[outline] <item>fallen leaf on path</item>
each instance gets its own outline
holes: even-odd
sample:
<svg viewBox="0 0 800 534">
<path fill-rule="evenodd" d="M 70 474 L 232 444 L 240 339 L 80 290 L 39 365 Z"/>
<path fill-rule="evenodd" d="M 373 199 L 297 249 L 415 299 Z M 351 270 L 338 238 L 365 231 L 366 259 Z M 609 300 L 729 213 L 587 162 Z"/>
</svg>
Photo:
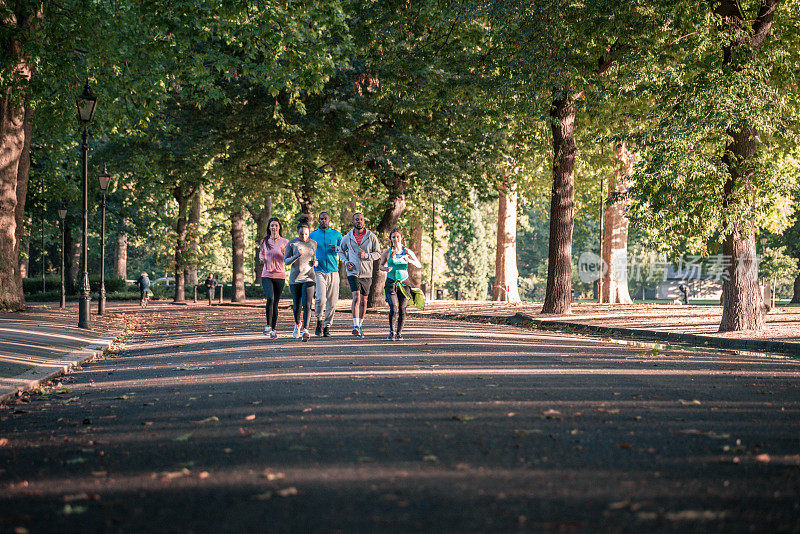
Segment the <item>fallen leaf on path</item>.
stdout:
<svg viewBox="0 0 800 534">
<path fill-rule="evenodd" d="M 755 455 L 755 460 L 759 462 L 766 463 L 770 463 L 771 459 L 770 455 L 766 453 L 763 453 L 756 456 Z"/>
<path fill-rule="evenodd" d="M 0 447 L 4 447 L 4 446 L 8 445 L 9 441 L 7 438 L 1 438 L 0 441 Z"/>
<path fill-rule="evenodd" d="M 245 420 L 250 421 L 255 420 L 256 416 L 255 414 L 251 414 L 247 416 L 246 415 Z"/>
<path fill-rule="evenodd" d="M 289 487 L 277 491 L 277 495 L 281 497 L 285 497 L 294 496 L 298 495 L 298 490 L 294 487 Z"/>
<path fill-rule="evenodd" d="M 220 419 L 216 416 L 212 416 L 210 417 L 209 417 L 198 422 L 201 424 L 212 422 L 218 422 L 219 420 Z"/>
<path fill-rule="evenodd" d="M 464 422 L 471 421 L 475 419 L 473 416 L 459 415 L 454 415 L 456 416 L 452 416 L 452 419 L 456 421 L 460 421 Z"/>
<path fill-rule="evenodd" d="M 561 412 L 557 410 L 551 409 L 547 409 L 549 410 L 543 411 L 541 412 L 544 417 L 548 419 L 560 419 L 561 417 Z"/>
<path fill-rule="evenodd" d="M 696 399 L 689 401 L 684 400 L 680 398 L 678 402 L 682 405 L 701 405 L 700 401 Z"/>
<path fill-rule="evenodd" d="M 438 462 L 439 460 L 439 458 L 435 455 L 430 454 L 424 456 L 423 459 L 424 462 Z"/>
<path fill-rule="evenodd" d="M 63 515 L 84 514 L 88 509 L 84 506 L 72 506 L 71 504 L 67 504 L 62 508 L 61 512 Z"/>
<path fill-rule="evenodd" d="M 280 472 L 274 472 L 267 470 L 268 471 L 264 471 L 261 475 L 262 477 L 268 479 L 266 480 L 272 481 L 281 479 L 285 478 L 285 474 Z"/>
<path fill-rule="evenodd" d="M 174 441 L 183 442 L 188 440 L 193 434 L 193 432 L 190 432 L 183 434 L 175 438 Z"/>
</svg>

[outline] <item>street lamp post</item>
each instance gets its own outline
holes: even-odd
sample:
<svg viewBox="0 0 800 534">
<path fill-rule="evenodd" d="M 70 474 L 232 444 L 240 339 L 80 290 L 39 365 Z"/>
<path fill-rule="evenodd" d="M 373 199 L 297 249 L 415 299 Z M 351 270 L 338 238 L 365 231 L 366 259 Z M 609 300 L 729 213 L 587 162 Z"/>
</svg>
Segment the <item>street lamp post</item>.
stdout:
<svg viewBox="0 0 800 534">
<path fill-rule="evenodd" d="M 65 263 L 64 259 L 65 239 L 65 220 L 67 213 L 66 207 L 62 204 L 58 211 L 58 215 L 61 222 L 61 231 L 62 235 L 61 246 L 61 283 L 60 304 L 60 308 L 64 309 L 66 305 L 65 300 Z"/>
<path fill-rule="evenodd" d="M 82 140 L 82 221 L 83 225 L 81 257 L 82 277 L 80 289 L 79 316 L 78 328 L 90 329 L 90 286 L 88 274 L 88 144 L 88 127 L 93 118 L 98 98 L 92 93 L 87 81 L 83 91 L 77 100 L 78 118 L 83 127 Z"/>
<path fill-rule="evenodd" d="M 110 181 L 110 175 L 108 174 L 106 164 L 104 163 L 103 171 L 98 176 L 101 192 L 102 190 L 102 205 L 101 244 L 100 284 L 100 293 L 98 307 L 98 315 L 104 315 L 105 311 L 106 297 L 106 293 L 104 285 L 105 263 L 105 222 L 106 200 L 106 195 Z"/>
</svg>

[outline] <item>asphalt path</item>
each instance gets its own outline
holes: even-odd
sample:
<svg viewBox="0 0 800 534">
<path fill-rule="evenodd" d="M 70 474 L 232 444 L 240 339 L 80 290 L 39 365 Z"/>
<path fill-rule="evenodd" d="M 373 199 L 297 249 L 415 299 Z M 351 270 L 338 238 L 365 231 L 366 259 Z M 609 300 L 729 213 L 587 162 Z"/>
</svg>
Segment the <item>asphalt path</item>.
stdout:
<svg viewBox="0 0 800 534">
<path fill-rule="evenodd" d="M 350 336 L 347 316 L 338 315 L 333 336 L 302 343 L 287 336 L 289 313 L 281 310 L 283 335 L 273 342 L 262 336 L 262 311 L 251 308 L 157 308 L 127 314 L 128 334 L 107 358 L 92 362 L 39 392 L 0 409 L 0 530 L 7 532 L 601 532 L 799 532 L 800 520 L 800 361 L 754 354 L 650 349 L 521 328 L 412 318 L 401 342 L 384 341 L 386 316 L 368 315 L 365 340 Z"/>
</svg>

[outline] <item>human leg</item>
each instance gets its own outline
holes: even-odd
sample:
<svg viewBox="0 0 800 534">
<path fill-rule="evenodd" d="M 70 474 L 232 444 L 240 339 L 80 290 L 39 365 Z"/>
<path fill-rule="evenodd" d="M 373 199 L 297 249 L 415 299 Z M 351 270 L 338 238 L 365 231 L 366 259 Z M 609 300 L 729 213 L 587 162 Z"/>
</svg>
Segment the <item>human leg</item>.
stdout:
<svg viewBox="0 0 800 534">
<path fill-rule="evenodd" d="M 329 273 L 329 279 L 326 287 L 325 304 L 325 311 L 324 326 L 329 328 L 332 324 L 338 302 L 339 288 L 340 282 L 338 273 Z"/>
<path fill-rule="evenodd" d="M 292 302 L 293 316 L 295 325 L 301 324 L 300 316 L 302 301 L 303 292 L 302 291 L 302 283 L 296 283 L 294 284 L 290 284 L 290 290 L 292 298 Z"/>
<path fill-rule="evenodd" d="M 387 280 L 385 285 L 384 292 L 385 298 L 389 307 L 389 339 L 393 338 L 394 332 L 396 331 L 394 326 L 398 308 L 398 298 L 397 293 L 394 287 L 394 282 L 390 280 Z"/>
<path fill-rule="evenodd" d="M 308 329 L 310 316 L 310 306 L 314 299 L 315 289 L 315 282 L 303 282 L 301 289 L 302 292 L 301 297 L 301 303 L 303 311 L 303 317 L 302 328 L 304 332 Z"/>
<path fill-rule="evenodd" d="M 279 302 L 285 285 L 285 279 L 280 278 L 270 279 L 268 280 L 270 281 L 273 298 L 272 298 L 270 314 L 270 320 L 269 325 L 273 331 L 275 331 L 277 322 Z"/>
<path fill-rule="evenodd" d="M 398 305 L 397 326 L 395 332 L 396 339 L 400 339 L 401 333 L 406 317 L 407 311 L 408 299 L 405 294 L 401 291 L 395 291 L 395 297 L 397 300 Z"/>
</svg>

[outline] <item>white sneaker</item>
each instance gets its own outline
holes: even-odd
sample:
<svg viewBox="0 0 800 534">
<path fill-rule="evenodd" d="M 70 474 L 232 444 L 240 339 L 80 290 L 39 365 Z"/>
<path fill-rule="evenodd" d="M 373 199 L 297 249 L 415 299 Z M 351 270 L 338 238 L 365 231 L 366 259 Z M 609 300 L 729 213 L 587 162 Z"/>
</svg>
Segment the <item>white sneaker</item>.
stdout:
<svg viewBox="0 0 800 534">
<path fill-rule="evenodd" d="M 277 332 L 274 330 L 273 329 L 270 333 L 270 339 L 275 339 L 279 336 L 277 336 Z"/>
<path fill-rule="evenodd" d="M 301 333 L 300 326 L 301 325 L 295 325 L 294 327 L 292 336 L 296 339 L 300 337 L 300 331 Z"/>
<path fill-rule="evenodd" d="M 266 326 L 263 332 L 264 335 L 269 335 L 271 331 L 271 327 L 270 326 Z"/>
<path fill-rule="evenodd" d="M 308 329 L 304 329 L 302 333 L 302 341 L 306 342 L 309 340 L 310 336 Z"/>
</svg>

